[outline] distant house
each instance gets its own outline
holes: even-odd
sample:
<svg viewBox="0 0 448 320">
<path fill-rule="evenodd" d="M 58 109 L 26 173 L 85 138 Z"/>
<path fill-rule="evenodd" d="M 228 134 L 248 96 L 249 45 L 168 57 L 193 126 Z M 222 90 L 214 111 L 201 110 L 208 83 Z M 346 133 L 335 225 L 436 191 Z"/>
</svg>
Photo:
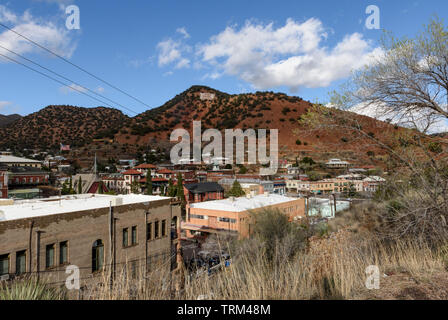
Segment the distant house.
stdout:
<svg viewBox="0 0 448 320">
<path fill-rule="evenodd" d="M 187 203 L 196 203 L 211 200 L 218 200 L 224 198 L 224 188 L 219 184 L 215 182 L 200 182 L 202 183 L 184 184 L 184 193 Z"/>
<path fill-rule="evenodd" d="M 146 173 L 149 169 L 152 175 L 154 171 L 155 171 L 157 167 L 155 165 L 151 164 L 149 164 L 143 163 L 133 168 L 133 169 L 138 171 L 143 174 L 147 174 Z"/>
<path fill-rule="evenodd" d="M 102 190 L 101 192 L 105 193 L 109 191 L 106 183 L 100 178 L 94 172 L 89 174 L 79 174 L 72 176 L 73 189 L 77 194 L 80 189 L 79 184 L 81 179 L 81 194 L 93 194 L 100 193 L 100 185 L 102 185 Z M 102 183 L 99 182 L 103 181 Z"/>
<path fill-rule="evenodd" d="M 347 168 L 351 165 L 349 162 L 340 160 L 341 159 L 331 159 L 325 164 L 327 168 L 332 169 L 343 169 Z"/>
<path fill-rule="evenodd" d="M 122 173 L 125 183 L 127 193 L 131 193 L 131 187 L 134 182 L 140 182 L 140 177 L 141 179 L 142 174 L 141 172 L 133 169 L 131 169 L 123 172 Z"/>
<path fill-rule="evenodd" d="M 378 176 L 370 176 L 362 180 L 364 185 L 364 191 L 369 192 L 376 192 L 379 186 L 385 182 L 386 181 L 385 179 Z"/>
<path fill-rule="evenodd" d="M 39 168 L 42 166 L 42 162 L 37 160 L 30 159 L 18 157 L 14 156 L 9 153 L 7 153 L 3 152 L 0 156 L 0 166 L 13 167 L 32 167 Z"/>
<path fill-rule="evenodd" d="M 0 173 L 0 198 L 4 199 L 8 198 L 8 172 L 5 170 L 1 170 Z"/>
<path fill-rule="evenodd" d="M 115 192 L 120 194 L 125 192 L 127 190 L 126 187 L 125 181 L 123 175 L 119 173 L 114 173 L 116 174 L 110 174 L 102 177 L 103 183 L 108 189 Z"/>
</svg>

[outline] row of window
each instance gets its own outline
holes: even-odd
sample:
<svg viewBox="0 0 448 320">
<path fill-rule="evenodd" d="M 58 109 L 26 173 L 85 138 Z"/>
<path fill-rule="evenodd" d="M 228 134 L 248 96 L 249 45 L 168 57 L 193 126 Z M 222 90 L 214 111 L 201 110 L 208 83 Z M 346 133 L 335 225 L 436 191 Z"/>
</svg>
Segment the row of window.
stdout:
<svg viewBox="0 0 448 320">
<path fill-rule="evenodd" d="M 45 258 L 45 267 L 50 268 L 56 266 L 56 258 L 55 254 L 56 250 L 56 244 L 50 244 L 46 245 Z M 24 250 L 16 252 L 16 264 L 15 273 L 18 275 L 22 274 L 26 272 L 26 259 L 27 251 Z M 68 263 L 68 241 L 64 241 L 59 243 L 59 264 L 64 264 Z M 0 275 L 10 274 L 10 254 L 0 255 Z"/>
<path fill-rule="evenodd" d="M 207 218 L 203 215 L 190 214 L 190 218 L 193 219 L 205 219 Z"/>
<path fill-rule="evenodd" d="M 122 236 L 123 247 L 128 247 L 129 245 L 129 228 L 123 228 Z M 131 241 L 130 246 L 133 246 L 137 244 L 137 226 L 132 226 L 131 229 Z"/>
<path fill-rule="evenodd" d="M 146 233 L 146 241 L 156 239 L 167 236 L 167 227 L 166 220 L 162 220 L 161 222 L 159 221 L 150 222 L 147 224 Z"/>
<path fill-rule="evenodd" d="M 235 223 L 238 221 L 235 219 L 223 217 L 219 217 L 216 219 L 220 222 L 231 223 Z M 202 220 L 207 219 L 210 217 L 202 215 L 190 214 L 190 219 L 200 219 Z"/>
<path fill-rule="evenodd" d="M 236 219 L 228 218 L 218 217 L 218 221 L 222 222 L 231 223 L 236 223 L 237 220 Z"/>
</svg>

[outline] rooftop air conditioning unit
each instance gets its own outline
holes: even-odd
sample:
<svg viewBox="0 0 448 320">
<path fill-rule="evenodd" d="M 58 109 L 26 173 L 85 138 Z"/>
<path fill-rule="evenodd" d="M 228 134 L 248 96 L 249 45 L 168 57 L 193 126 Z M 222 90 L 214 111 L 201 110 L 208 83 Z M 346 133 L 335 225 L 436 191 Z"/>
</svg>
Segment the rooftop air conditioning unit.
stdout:
<svg viewBox="0 0 448 320">
<path fill-rule="evenodd" d="M 112 206 L 119 206 L 123 205 L 123 198 L 121 197 L 115 197 L 117 198 L 113 198 L 112 201 Z"/>
</svg>

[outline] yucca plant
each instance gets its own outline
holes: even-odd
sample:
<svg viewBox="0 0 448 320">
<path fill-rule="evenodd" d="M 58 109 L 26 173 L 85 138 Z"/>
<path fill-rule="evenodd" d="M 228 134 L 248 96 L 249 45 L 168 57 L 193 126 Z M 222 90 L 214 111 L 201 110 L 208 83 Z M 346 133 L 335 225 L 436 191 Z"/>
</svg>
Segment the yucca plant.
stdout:
<svg viewBox="0 0 448 320">
<path fill-rule="evenodd" d="M 7 283 L 0 285 L 0 300 L 61 300 L 65 299 L 65 295 L 62 291 L 55 288 L 51 287 L 44 283 L 40 282 L 36 279 L 25 279 L 14 281 L 8 285 Z"/>
</svg>

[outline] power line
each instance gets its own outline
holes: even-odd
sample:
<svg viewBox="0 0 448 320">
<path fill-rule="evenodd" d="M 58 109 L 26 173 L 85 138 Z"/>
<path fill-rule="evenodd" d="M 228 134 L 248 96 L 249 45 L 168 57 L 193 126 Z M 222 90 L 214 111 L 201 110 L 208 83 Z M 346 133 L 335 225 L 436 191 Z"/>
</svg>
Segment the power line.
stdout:
<svg viewBox="0 0 448 320">
<path fill-rule="evenodd" d="M 139 114 L 138 113 L 121 104 L 102 95 L 78 83 L 56 72 L 55 72 L 48 68 L 30 59 L 11 50 L 4 47 L 4 46 L 0 45 L 0 49 L 1 48 L 25 60 L 57 76 L 78 86 L 83 89 L 88 91 L 94 94 L 115 104 L 135 114 Z M 73 89 L 75 88 L 71 87 L 69 88 Z"/>
<path fill-rule="evenodd" d="M 0 56 L 11 61 L 23 66 L 35 72 L 52 80 L 56 82 L 65 86 L 69 86 L 67 84 L 50 76 L 31 67 L 12 58 L 7 56 L 0 53 Z M 114 107 L 107 103 L 78 89 L 74 87 L 70 88 L 97 101 L 104 105 L 114 108 Z"/>
<path fill-rule="evenodd" d="M 57 57 L 67 63 L 71 65 L 103 83 L 116 90 L 138 102 L 147 107 L 151 109 L 151 107 L 139 99 L 131 95 L 115 86 L 108 82 L 95 75 L 83 68 L 73 63 L 60 55 L 38 43 L 32 40 L 16 31 L 11 28 L 0 22 L 0 26 L 12 32 L 28 41 L 42 49 Z"/>
</svg>

